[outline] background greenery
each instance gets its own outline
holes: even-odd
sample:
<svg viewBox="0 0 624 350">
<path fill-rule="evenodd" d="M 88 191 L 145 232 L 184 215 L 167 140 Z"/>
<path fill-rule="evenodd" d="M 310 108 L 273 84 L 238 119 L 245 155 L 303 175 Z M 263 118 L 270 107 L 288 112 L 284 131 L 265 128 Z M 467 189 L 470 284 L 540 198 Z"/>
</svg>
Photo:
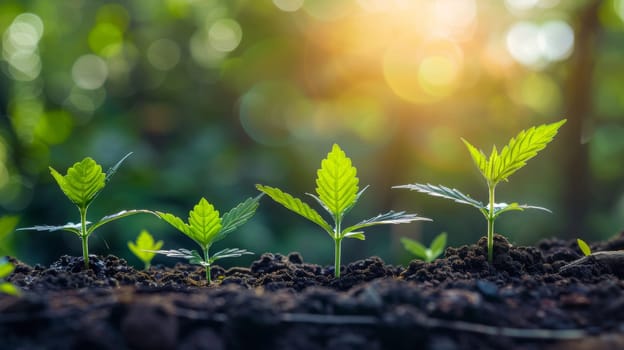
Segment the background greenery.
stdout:
<svg viewBox="0 0 624 350">
<path fill-rule="evenodd" d="M 54 183 L 47 166 L 63 171 L 87 155 L 108 168 L 129 151 L 134 152 L 91 208 L 91 220 L 122 209 L 141 208 L 164 210 L 183 216 L 203 195 L 224 212 L 248 196 L 256 196 L 255 183 L 277 186 L 297 196 L 314 190 L 315 172 L 334 142 L 339 142 L 358 168 L 361 185 L 372 185 L 350 216 L 353 222 L 391 209 L 411 211 L 433 218 L 434 222 L 371 229 L 365 242 L 351 241 L 344 244 L 344 262 L 377 254 L 392 263 L 404 263 L 409 259 L 398 243 L 401 235 L 429 241 L 439 232 L 447 231 L 450 245 L 473 243 L 485 233 L 485 221 L 473 209 L 390 186 L 423 181 L 455 187 L 483 200 L 487 191 L 459 137 L 464 137 L 488 152 L 493 143 L 501 145 L 522 128 L 568 117 L 560 138 L 498 190 L 499 199 L 550 207 L 554 213 L 511 213 L 497 222 L 497 229 L 519 244 L 531 244 L 547 236 L 605 239 L 621 230 L 624 216 L 624 63 L 624 1 L 570 0 L 157 0 L 91 1 L 5 0 L 0 3 L 1 58 L 0 67 L 0 214 L 20 216 L 19 226 L 77 221 L 77 212 Z M 331 239 L 313 225 L 265 199 L 254 219 L 218 247 L 242 247 L 259 253 L 300 251 L 306 260 L 329 265 L 333 258 Z M 165 243 L 164 249 L 192 246 L 192 242 L 152 216 L 132 216 L 102 229 L 91 239 L 92 253 L 120 255 L 141 266 L 125 247 L 144 227 Z M 69 233 L 11 232 L 0 236 L 4 247 L 28 263 L 49 263 L 63 253 L 80 254 L 80 242 Z M 229 262 L 245 265 L 253 258 Z M 11 226 L 12 220 L 3 221 L 0 229 Z"/>
</svg>

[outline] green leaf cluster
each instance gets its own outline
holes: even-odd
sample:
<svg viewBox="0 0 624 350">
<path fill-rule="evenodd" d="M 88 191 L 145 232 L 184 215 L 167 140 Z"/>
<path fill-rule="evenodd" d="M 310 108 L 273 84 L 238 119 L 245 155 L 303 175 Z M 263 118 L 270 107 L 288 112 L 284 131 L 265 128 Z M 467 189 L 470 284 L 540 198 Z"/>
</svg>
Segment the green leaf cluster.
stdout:
<svg viewBox="0 0 624 350">
<path fill-rule="evenodd" d="M 214 243 L 223 239 L 230 233 L 248 221 L 254 214 L 258 206 L 261 195 L 254 198 L 249 198 L 232 209 L 221 217 L 219 211 L 203 197 L 199 201 L 189 213 L 188 222 L 184 222 L 181 218 L 169 213 L 157 212 L 155 213 L 172 226 L 190 238 L 202 248 L 203 256 L 196 251 L 184 249 L 172 250 L 156 250 L 153 252 L 167 256 L 188 259 L 190 263 L 199 264 L 206 268 L 206 279 L 211 282 L 210 265 L 219 259 L 239 256 L 252 253 L 245 250 L 235 248 L 222 250 L 210 257 L 209 250 Z"/>
<path fill-rule="evenodd" d="M 99 221 L 92 225 L 87 219 L 87 212 L 88 208 L 123 162 L 132 154 L 130 152 L 119 161 L 104 174 L 102 167 L 91 158 L 87 157 L 81 161 L 76 163 L 68 169 L 66 175 L 62 175 L 50 166 L 50 172 L 62 191 L 72 203 L 76 205 L 80 214 L 80 222 L 76 224 L 71 222 L 64 225 L 56 226 L 43 225 L 21 228 L 19 230 L 55 231 L 61 230 L 71 232 L 75 234 L 81 239 L 82 243 L 83 257 L 86 269 L 89 267 L 88 239 L 95 230 L 105 224 L 122 218 L 140 213 L 146 213 L 155 214 L 151 211 L 139 209 L 140 210 L 124 210 L 114 214 L 103 217 Z"/>
<path fill-rule="evenodd" d="M 127 242 L 128 247 L 133 254 L 140 260 L 144 263 L 144 269 L 148 270 L 151 265 L 151 262 L 154 257 L 156 253 L 152 252 L 152 251 L 160 249 L 164 243 L 162 240 L 156 242 L 151 234 L 146 230 L 142 230 L 137 238 L 135 242 Z"/>
<path fill-rule="evenodd" d="M 13 284 L 9 282 L 3 281 L 14 271 L 14 267 L 7 259 L 2 259 L 0 262 L 0 293 L 3 293 L 17 296 L 21 294 L 20 290 Z"/>
<path fill-rule="evenodd" d="M 259 190 L 286 208 L 300 215 L 323 228 L 335 242 L 335 276 L 340 277 L 341 240 L 345 238 L 352 238 L 364 240 L 365 236 L 361 229 L 375 225 L 407 223 L 419 220 L 431 220 L 412 214 L 391 211 L 363 221 L 353 225 L 343 228 L 343 220 L 345 215 L 357 202 L 367 187 L 359 191 L 359 181 L 356 168 L 352 165 L 352 161 L 338 145 L 334 144 L 327 156 L 321 163 L 321 168 L 317 171 L 316 186 L 316 194 L 307 194 L 315 200 L 329 215 L 333 220 L 333 226 L 328 223 L 318 212 L 300 199 L 273 187 L 262 185 L 255 185 Z"/>
<path fill-rule="evenodd" d="M 559 129 L 566 121 L 565 119 L 554 123 L 537 126 L 522 131 L 505 145 L 500 153 L 494 145 L 489 157 L 466 140 L 462 139 L 468 150 L 476 166 L 487 182 L 489 198 L 487 205 L 455 189 L 440 185 L 422 184 L 413 184 L 397 186 L 393 188 L 403 188 L 413 190 L 433 196 L 452 200 L 458 203 L 469 205 L 478 209 L 484 216 L 488 223 L 487 238 L 488 262 L 493 262 L 493 248 L 494 222 L 501 214 L 510 211 L 522 211 L 526 209 L 535 209 L 550 212 L 546 208 L 515 203 L 495 203 L 495 187 L 502 181 L 508 181 L 508 177 L 527 164 L 525 163 L 534 157 L 550 143 L 556 135 Z"/>
<path fill-rule="evenodd" d="M 447 233 L 442 233 L 436 236 L 429 247 L 424 246 L 424 245 L 417 241 L 406 237 L 401 237 L 401 242 L 406 250 L 408 251 L 418 258 L 426 262 L 431 262 L 441 255 L 444 251 L 446 247 L 447 237 Z"/>
</svg>

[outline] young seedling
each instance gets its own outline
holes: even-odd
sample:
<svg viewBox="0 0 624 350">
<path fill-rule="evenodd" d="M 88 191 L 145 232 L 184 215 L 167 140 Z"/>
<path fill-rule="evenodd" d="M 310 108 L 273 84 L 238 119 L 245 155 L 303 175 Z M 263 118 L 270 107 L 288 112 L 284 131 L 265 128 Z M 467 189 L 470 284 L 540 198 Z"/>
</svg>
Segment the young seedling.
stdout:
<svg viewBox="0 0 624 350">
<path fill-rule="evenodd" d="M 413 184 L 397 186 L 393 188 L 404 188 L 417 191 L 431 195 L 448 199 L 477 208 L 484 216 L 487 221 L 487 244 L 488 260 L 491 264 L 493 257 L 494 222 L 501 213 L 515 210 L 534 209 L 549 211 L 545 208 L 515 203 L 495 203 L 495 188 L 502 181 L 508 181 L 508 177 L 524 166 L 528 160 L 536 156 L 538 152 L 546 147 L 556 135 L 558 130 L 566 121 L 565 119 L 558 122 L 530 128 L 522 131 L 514 138 L 512 138 L 499 154 L 495 145 L 488 159 L 485 154 L 462 138 L 475 164 L 485 179 L 488 187 L 489 199 L 487 206 L 455 189 L 449 188 L 441 185 L 437 186 L 429 184 Z"/>
<path fill-rule="evenodd" d="M 3 293 L 16 296 L 20 295 L 20 290 L 16 286 L 9 282 L 3 280 L 10 275 L 14 271 L 14 267 L 7 259 L 2 259 L 0 262 L 0 292 Z"/>
<path fill-rule="evenodd" d="M 211 256 L 208 251 L 214 243 L 225 238 L 231 232 L 248 221 L 254 214 L 259 204 L 260 195 L 254 198 L 249 198 L 220 217 L 218 211 L 203 197 L 199 202 L 189 213 L 188 223 L 170 213 L 155 212 L 164 220 L 197 243 L 201 247 L 202 255 L 195 250 L 180 249 L 174 250 L 157 250 L 153 252 L 171 257 L 188 259 L 191 264 L 197 264 L 205 267 L 206 279 L 211 283 L 210 267 L 216 261 L 220 259 L 240 256 L 253 253 L 243 249 L 231 248 L 222 250 Z"/>
<path fill-rule="evenodd" d="M 577 243 L 579 248 L 584 255 L 584 256 L 588 256 L 592 254 L 592 251 L 589 245 L 583 240 L 579 238 L 578 240 L 577 238 Z"/>
<path fill-rule="evenodd" d="M 81 239 L 84 263 L 85 268 L 89 268 L 89 262 L 88 239 L 95 230 L 105 224 L 125 217 L 140 213 L 154 213 L 148 210 L 124 210 L 117 213 L 103 217 L 96 223 L 91 225 L 91 222 L 87 221 L 87 211 L 92 202 L 99 194 L 117 170 L 124 160 L 132 154 L 130 153 L 125 156 L 105 173 L 102 172 L 102 167 L 91 158 L 87 157 L 69 168 L 66 175 L 62 175 L 51 167 L 49 168 L 52 175 L 67 198 L 78 207 L 80 215 L 80 222 L 76 224 L 70 222 L 61 226 L 36 226 L 18 229 L 21 230 L 54 231 L 61 230 L 71 232 L 75 234 Z"/>
<path fill-rule="evenodd" d="M 406 250 L 413 254 L 418 258 L 426 262 L 431 262 L 441 255 L 443 253 L 446 246 L 447 238 L 447 233 L 442 233 L 435 237 L 431 244 L 429 248 L 425 247 L 424 245 L 419 242 L 406 237 L 401 237 L 401 242 Z"/>
<path fill-rule="evenodd" d="M 151 234 L 147 230 L 142 230 L 136 240 L 136 243 L 131 241 L 127 242 L 128 247 L 133 254 L 140 260 L 144 263 L 144 270 L 148 270 L 151 265 L 151 261 L 154 257 L 156 253 L 152 252 L 160 249 L 163 244 L 162 239 L 156 242 Z"/>
<path fill-rule="evenodd" d="M 335 242 L 335 277 L 340 277 L 341 255 L 341 243 L 344 238 L 352 238 L 364 240 L 365 236 L 361 229 L 374 225 L 407 223 L 419 220 L 431 220 L 417 215 L 391 211 L 360 222 L 354 225 L 343 228 L 343 217 L 356 203 L 368 186 L 360 191 L 358 186 L 359 180 L 356 176 L 357 169 L 352 166 L 352 162 L 338 145 L 334 144 L 332 149 L 327 156 L 321 163 L 321 168 L 317 171 L 316 188 L 317 195 L 307 194 L 316 200 L 322 208 L 326 210 L 332 218 L 334 223 L 333 227 L 325 221 L 318 212 L 305 203 L 289 194 L 281 191 L 280 189 L 262 185 L 255 185 L 258 189 L 286 208 L 302 216 L 323 228 Z"/>
</svg>

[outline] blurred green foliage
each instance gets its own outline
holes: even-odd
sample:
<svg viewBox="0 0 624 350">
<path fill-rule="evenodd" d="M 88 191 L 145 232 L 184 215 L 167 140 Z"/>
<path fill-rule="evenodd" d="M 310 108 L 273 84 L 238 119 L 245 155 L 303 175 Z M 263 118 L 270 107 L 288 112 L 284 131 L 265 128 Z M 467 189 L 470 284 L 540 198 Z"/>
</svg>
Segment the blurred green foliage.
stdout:
<svg viewBox="0 0 624 350">
<path fill-rule="evenodd" d="M 515 242 L 527 245 L 547 236 L 607 238 L 622 228 L 624 213 L 624 63 L 624 0 L 517 0 L 495 1 L 467 0 L 265 0 L 175 0 L 89 1 L 4 0 L 0 4 L 1 57 L 0 69 L 0 215 L 20 215 L 22 227 L 38 223 L 65 224 L 74 210 L 54 185 L 47 167 L 65 168 L 88 155 L 107 167 L 129 151 L 135 153 L 115 179 L 114 191 L 104 193 L 90 213 L 95 219 L 113 210 L 138 207 L 179 213 L 203 196 L 219 207 L 230 207 L 255 193 L 255 183 L 270 183 L 299 195 L 313 190 L 312 175 L 329 145 L 339 140 L 359 170 L 361 181 L 372 185 L 355 217 L 377 214 L 381 208 L 412 211 L 433 218 L 435 222 L 373 229 L 363 244 L 344 248 L 345 262 L 375 254 L 395 264 L 410 258 L 400 249 L 400 235 L 428 241 L 441 231 L 449 232 L 449 245 L 470 244 L 486 233 L 484 225 L 468 209 L 390 189 L 391 185 L 428 181 L 461 188 L 483 200 L 486 195 L 459 139 L 464 136 L 478 147 L 504 142 L 519 129 L 567 117 L 570 121 L 561 131 L 568 134 L 530 164 L 533 171 L 519 171 L 512 187 L 502 183 L 498 196 L 551 208 L 555 214 L 511 215 L 497 227 Z M 228 244 L 258 252 L 302 252 L 306 260 L 327 264 L 333 260 L 322 233 L 296 217 L 284 215 L 276 204 L 263 200 L 256 216 Z M 157 219 L 137 216 L 103 229 L 92 238 L 92 253 L 127 256 L 126 242 L 144 228 L 172 247 L 182 238 Z M 79 254 L 69 233 L 42 234 L 23 232 L 11 234 L 16 256 L 29 263 L 48 263 L 64 253 Z"/>
</svg>

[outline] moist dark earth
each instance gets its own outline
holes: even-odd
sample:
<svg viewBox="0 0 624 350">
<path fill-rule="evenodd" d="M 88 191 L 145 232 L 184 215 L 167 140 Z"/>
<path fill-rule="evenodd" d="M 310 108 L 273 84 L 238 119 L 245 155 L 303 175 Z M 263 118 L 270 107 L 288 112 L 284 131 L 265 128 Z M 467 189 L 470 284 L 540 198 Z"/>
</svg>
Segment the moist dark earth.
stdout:
<svg viewBox="0 0 624 350">
<path fill-rule="evenodd" d="M 207 285 L 202 267 L 180 263 L 172 268 L 157 266 L 147 271 L 136 270 L 116 256 L 93 256 L 90 269 L 83 268 L 83 258 L 64 256 L 48 267 L 26 265 L 12 258 L 16 268 L 9 280 L 24 290 L 21 298 L 0 294 L 0 349 L 413 349 L 624 349 L 624 268 L 591 259 L 570 268 L 561 268 L 582 257 L 575 241 L 545 240 L 532 247 L 511 246 L 502 236 L 495 236 L 494 264 L 487 264 L 484 237 L 476 244 L 446 249 L 444 257 L 431 263 L 414 260 L 406 267 L 386 265 L 380 258 L 373 257 L 343 266 L 340 279 L 333 278 L 333 269 L 306 263 L 300 254 L 264 254 L 248 268 L 212 268 L 213 284 Z M 624 234 L 609 241 L 592 244 L 594 251 L 624 249 Z"/>
</svg>

